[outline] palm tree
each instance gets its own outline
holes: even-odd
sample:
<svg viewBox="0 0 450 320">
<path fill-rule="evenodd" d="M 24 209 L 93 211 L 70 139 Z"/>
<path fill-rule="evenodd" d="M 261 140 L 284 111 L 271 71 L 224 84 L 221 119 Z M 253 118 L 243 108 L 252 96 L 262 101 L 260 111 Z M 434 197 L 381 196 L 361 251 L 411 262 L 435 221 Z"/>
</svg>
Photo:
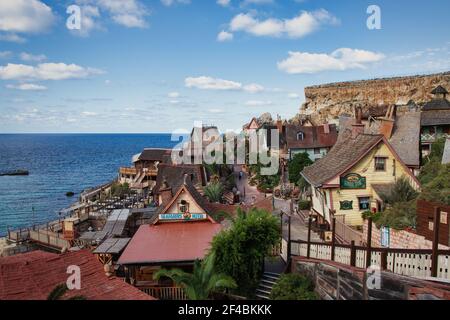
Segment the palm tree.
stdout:
<svg viewBox="0 0 450 320">
<path fill-rule="evenodd" d="M 224 187 L 218 182 L 213 182 L 204 188 L 204 193 L 211 203 L 212 202 L 219 202 L 222 198 L 222 196 L 224 192 Z"/>
<path fill-rule="evenodd" d="M 50 293 L 47 298 L 47 300 L 62 300 L 63 297 L 67 292 L 69 290 L 66 284 L 61 284 L 57 286 L 50 292 Z M 83 296 L 75 296 L 73 297 L 66 300 L 85 300 L 87 299 Z"/>
<path fill-rule="evenodd" d="M 164 269 L 160 270 L 154 275 L 154 279 L 158 280 L 162 277 L 166 277 L 171 279 L 178 285 L 184 287 L 188 299 L 193 300 L 207 300 L 212 292 L 221 289 L 230 288 L 236 288 L 237 286 L 234 280 L 230 277 L 223 274 L 215 273 L 214 268 L 215 253 L 210 253 L 203 262 L 198 260 L 194 263 L 193 274 L 187 273 L 179 269 L 166 270 Z"/>
</svg>

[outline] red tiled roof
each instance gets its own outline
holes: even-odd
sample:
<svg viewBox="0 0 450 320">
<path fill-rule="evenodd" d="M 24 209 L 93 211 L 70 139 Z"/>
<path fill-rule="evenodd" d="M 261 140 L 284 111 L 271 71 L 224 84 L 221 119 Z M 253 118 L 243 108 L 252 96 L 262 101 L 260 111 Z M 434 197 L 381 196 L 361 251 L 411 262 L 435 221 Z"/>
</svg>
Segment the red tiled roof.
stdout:
<svg viewBox="0 0 450 320">
<path fill-rule="evenodd" d="M 335 124 L 329 124 L 329 133 L 325 133 L 324 126 L 309 127 L 305 127 L 294 125 L 286 125 L 286 137 L 287 145 L 288 149 L 300 149 L 321 148 L 325 148 L 332 147 L 336 142 L 338 137 L 337 128 Z M 298 140 L 296 135 L 300 132 L 303 132 L 304 136 L 304 140 Z"/>
<path fill-rule="evenodd" d="M 76 252 L 72 252 L 60 255 L 39 251 L 35 251 L 28 253 L 10 257 L 0 258 L 0 300 L 46 300 L 49 294 L 56 286 L 66 283 L 69 276 L 67 273 L 67 267 L 72 265 L 79 266 L 81 271 L 81 290 L 75 290 L 67 292 L 64 299 L 79 295 L 83 296 L 88 300 L 155 300 L 134 287 L 115 277 L 108 278 L 105 274 L 103 266 L 90 251 L 86 250 Z"/>
<path fill-rule="evenodd" d="M 145 264 L 167 262 L 177 262 L 194 261 L 197 259 L 203 259 L 209 248 L 213 238 L 222 228 L 220 224 L 209 222 L 186 222 L 164 223 L 153 225 L 147 225 L 141 226 L 129 244 L 120 258 L 117 264 Z"/>
</svg>

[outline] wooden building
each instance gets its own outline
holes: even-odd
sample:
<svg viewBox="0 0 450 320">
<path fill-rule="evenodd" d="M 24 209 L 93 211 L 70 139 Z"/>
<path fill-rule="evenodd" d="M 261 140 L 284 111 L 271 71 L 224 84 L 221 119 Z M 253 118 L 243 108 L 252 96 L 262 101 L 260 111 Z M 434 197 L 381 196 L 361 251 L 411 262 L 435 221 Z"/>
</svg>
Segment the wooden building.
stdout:
<svg viewBox="0 0 450 320">
<path fill-rule="evenodd" d="M 355 226 L 361 226 L 363 222 L 361 213 L 368 210 L 379 211 L 382 205 L 382 200 L 380 194 L 381 190 L 388 188 L 401 177 L 405 177 L 414 189 L 418 190 L 421 185 L 411 170 L 407 167 L 386 137 L 381 134 L 364 134 L 365 125 L 361 121 L 361 114 L 359 110 L 359 115 L 353 124 L 350 130 L 342 132 L 337 143 L 330 151 L 327 156 L 303 170 L 302 175 L 311 186 L 312 192 L 312 213 L 317 216 L 319 222 L 330 224 L 334 214 L 346 217 L 344 223 Z"/>
</svg>

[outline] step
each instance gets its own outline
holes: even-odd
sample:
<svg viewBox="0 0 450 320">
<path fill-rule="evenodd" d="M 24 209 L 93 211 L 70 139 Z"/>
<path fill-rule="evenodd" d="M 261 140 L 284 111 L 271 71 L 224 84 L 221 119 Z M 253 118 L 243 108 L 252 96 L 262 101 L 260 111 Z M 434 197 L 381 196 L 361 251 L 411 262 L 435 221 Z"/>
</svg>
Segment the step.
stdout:
<svg viewBox="0 0 450 320">
<path fill-rule="evenodd" d="M 269 297 L 264 295 L 256 294 L 256 297 L 261 299 L 264 300 L 269 300 L 270 298 Z"/>
<path fill-rule="evenodd" d="M 263 294 L 269 296 L 270 296 L 271 292 L 271 290 L 269 291 L 262 289 L 258 288 L 256 291 L 257 294 Z"/>
<path fill-rule="evenodd" d="M 281 275 L 282 274 L 270 272 L 264 272 L 264 275 L 267 275 L 279 278 Z"/>
<path fill-rule="evenodd" d="M 267 289 L 272 290 L 273 287 L 272 284 L 268 285 L 261 282 L 262 283 L 260 283 L 258 288 Z"/>
<path fill-rule="evenodd" d="M 279 280 L 279 277 L 274 276 L 270 275 L 268 275 L 264 274 L 263 277 L 263 279 L 275 281 L 275 282 Z"/>
<path fill-rule="evenodd" d="M 266 283 L 273 286 L 274 284 L 275 286 L 276 282 L 271 280 L 263 279 L 261 279 L 261 283 Z"/>
</svg>

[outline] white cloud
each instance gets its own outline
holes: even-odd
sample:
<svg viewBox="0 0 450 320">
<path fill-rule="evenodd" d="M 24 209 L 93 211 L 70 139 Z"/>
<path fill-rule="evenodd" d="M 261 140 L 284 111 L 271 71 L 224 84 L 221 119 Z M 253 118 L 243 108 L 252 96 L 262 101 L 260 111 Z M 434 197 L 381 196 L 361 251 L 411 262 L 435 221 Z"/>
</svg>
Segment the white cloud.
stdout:
<svg viewBox="0 0 450 320">
<path fill-rule="evenodd" d="M 380 61 L 385 57 L 382 53 L 378 53 L 370 51 L 346 48 L 340 48 L 330 54 L 322 53 L 294 52 L 289 52 L 289 57 L 286 59 L 278 63 L 278 69 L 291 74 L 310 74 L 325 71 L 341 71 L 358 68 L 362 69 L 366 68 L 368 64 Z"/>
<path fill-rule="evenodd" d="M 9 89 L 13 89 L 25 91 L 40 91 L 45 90 L 48 88 L 46 87 L 41 85 L 25 83 L 21 83 L 23 84 L 13 85 L 7 85 L 6 87 Z"/>
<path fill-rule="evenodd" d="M 87 35 L 91 29 L 101 28 L 98 21 L 101 15 L 102 11 L 107 12 L 113 21 L 118 24 L 130 28 L 146 28 L 148 25 L 146 18 L 149 12 L 146 6 L 139 0 L 77 0 L 77 4 L 82 5 L 82 24 L 81 35 Z"/>
<path fill-rule="evenodd" d="M 42 54 L 40 55 L 35 55 L 24 52 L 23 51 L 20 55 L 20 59 L 27 62 L 40 62 L 46 60 L 47 58 L 46 56 Z"/>
<path fill-rule="evenodd" d="M 81 113 L 82 116 L 87 117 L 94 117 L 98 115 L 99 114 L 95 112 L 85 111 Z"/>
<path fill-rule="evenodd" d="M 0 33 L 0 41 L 12 42 L 17 43 L 25 43 L 26 41 L 26 39 L 13 33 Z"/>
<path fill-rule="evenodd" d="M 38 33 L 46 31 L 50 28 L 55 21 L 56 18 L 51 8 L 39 0 L 2 0 L 0 3 L 0 31 L 11 33 Z"/>
<path fill-rule="evenodd" d="M 211 113 L 215 114 L 224 113 L 224 110 L 223 109 L 215 108 L 211 108 L 213 109 L 208 109 L 208 112 Z"/>
<path fill-rule="evenodd" d="M 270 4 L 274 3 L 274 0 L 245 0 L 242 2 L 242 6 L 251 5 L 255 5 Z"/>
<path fill-rule="evenodd" d="M 274 104 L 272 102 L 272 101 L 253 100 L 250 100 L 245 103 L 246 106 L 256 106 L 254 107 L 261 106 L 266 106 Z"/>
<path fill-rule="evenodd" d="M 233 40 L 234 37 L 233 34 L 226 31 L 222 31 L 218 34 L 217 39 L 217 41 L 222 42 L 229 41 Z"/>
<path fill-rule="evenodd" d="M 224 7 L 228 7 L 230 5 L 231 1 L 232 0 L 217 0 L 217 4 Z"/>
<path fill-rule="evenodd" d="M 180 93 L 176 92 L 172 92 L 168 94 L 169 99 L 170 98 L 175 99 L 180 97 Z"/>
<path fill-rule="evenodd" d="M 0 51 L 0 59 L 4 59 L 8 58 L 12 56 L 12 52 L 10 51 Z"/>
<path fill-rule="evenodd" d="M 183 4 L 190 4 L 190 0 L 161 0 L 161 2 L 163 5 L 168 7 L 171 6 L 176 3 Z"/>
<path fill-rule="evenodd" d="M 288 93 L 288 98 L 293 99 L 299 99 L 300 97 L 300 95 L 296 93 L 290 93 L 289 95 Z"/>
<path fill-rule="evenodd" d="M 327 11 L 322 9 L 312 12 L 303 11 L 297 16 L 291 19 L 279 19 L 271 18 L 264 20 L 260 20 L 254 17 L 254 15 L 249 13 L 245 14 L 242 13 L 235 16 L 231 21 L 229 25 L 230 31 L 237 32 L 245 32 L 257 36 L 263 36 L 278 37 L 285 36 L 291 38 L 301 38 L 318 30 L 321 25 L 328 24 L 335 25 L 339 23 L 339 20 Z"/>
<path fill-rule="evenodd" d="M 21 64 L 8 64 L 5 66 L 0 66 L 0 79 L 5 80 L 60 80 L 86 78 L 91 75 L 104 73 L 101 70 L 82 67 L 75 64 L 55 63 L 44 63 L 36 66 L 25 65 Z"/>
<path fill-rule="evenodd" d="M 227 80 L 216 78 L 203 76 L 199 77 L 189 77 L 185 79 L 185 83 L 186 87 L 191 88 L 195 88 L 205 90 L 213 90 L 232 91 L 230 90 L 238 91 L 242 91 L 254 94 L 264 91 L 266 89 L 262 86 L 254 83 L 245 85 L 239 82 Z"/>
</svg>

